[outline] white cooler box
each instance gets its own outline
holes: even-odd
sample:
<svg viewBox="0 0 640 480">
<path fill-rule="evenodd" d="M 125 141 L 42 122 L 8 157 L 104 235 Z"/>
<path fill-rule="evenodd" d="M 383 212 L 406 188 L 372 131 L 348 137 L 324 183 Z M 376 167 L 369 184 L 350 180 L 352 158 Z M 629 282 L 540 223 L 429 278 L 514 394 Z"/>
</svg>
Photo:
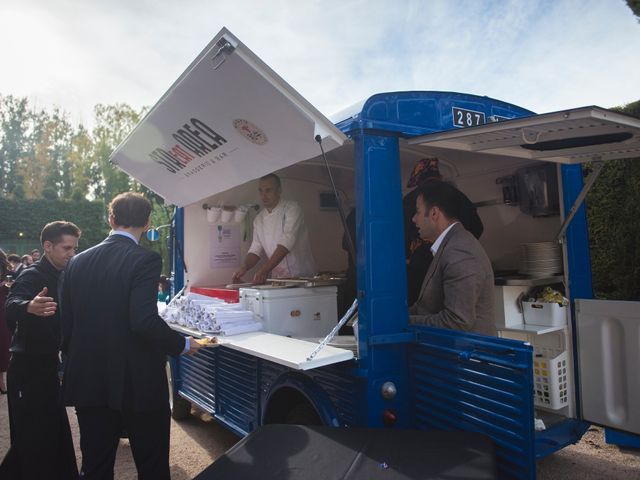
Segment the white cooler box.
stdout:
<svg viewBox="0 0 640 480">
<path fill-rule="evenodd" d="M 337 287 L 333 286 L 311 287 L 266 287 L 243 288 L 239 290 L 240 302 L 245 308 L 254 312 L 256 319 L 262 321 L 265 332 L 293 337 L 325 337 L 337 323 Z"/>
</svg>

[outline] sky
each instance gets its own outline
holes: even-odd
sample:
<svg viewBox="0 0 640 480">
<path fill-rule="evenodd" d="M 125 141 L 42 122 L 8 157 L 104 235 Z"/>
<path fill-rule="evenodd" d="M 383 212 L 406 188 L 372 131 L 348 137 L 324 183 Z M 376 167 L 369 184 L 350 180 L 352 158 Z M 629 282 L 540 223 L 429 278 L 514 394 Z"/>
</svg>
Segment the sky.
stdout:
<svg viewBox="0 0 640 480">
<path fill-rule="evenodd" d="M 327 117 L 377 92 L 412 90 L 445 90 L 484 95 L 513 103 L 540 113 L 587 105 L 610 107 L 640 100 L 640 24 L 623 0 L 233 0 L 0 0 L 0 95 L 27 96 L 33 106 L 49 109 L 56 105 L 67 112 L 72 123 L 92 126 L 94 105 L 125 102 L 137 109 L 154 104 L 223 26 L 228 29 Z"/>
</svg>

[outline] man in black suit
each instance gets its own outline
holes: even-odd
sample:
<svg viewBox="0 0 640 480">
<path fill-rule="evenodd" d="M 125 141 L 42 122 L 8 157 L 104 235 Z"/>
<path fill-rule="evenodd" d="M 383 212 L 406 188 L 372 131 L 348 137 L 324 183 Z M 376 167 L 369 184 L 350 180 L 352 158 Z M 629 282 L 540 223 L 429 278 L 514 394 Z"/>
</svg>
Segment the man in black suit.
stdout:
<svg viewBox="0 0 640 480">
<path fill-rule="evenodd" d="M 76 256 L 69 264 L 63 284 L 61 308 L 63 328 L 63 352 L 67 355 L 63 384 L 65 404 L 75 406 L 81 435 L 82 466 L 81 479 L 113 479 L 113 467 L 120 434 L 123 428 L 127 431 L 139 478 L 158 480 L 169 479 L 169 446 L 170 416 L 168 400 L 168 387 L 165 368 L 166 356 L 196 352 L 201 346 L 190 337 L 185 338 L 173 330 L 158 316 L 156 298 L 162 263 L 160 255 L 137 245 L 148 226 L 151 204 L 140 194 L 129 192 L 115 196 L 109 207 L 109 222 L 113 231 L 103 242 Z"/>
</svg>

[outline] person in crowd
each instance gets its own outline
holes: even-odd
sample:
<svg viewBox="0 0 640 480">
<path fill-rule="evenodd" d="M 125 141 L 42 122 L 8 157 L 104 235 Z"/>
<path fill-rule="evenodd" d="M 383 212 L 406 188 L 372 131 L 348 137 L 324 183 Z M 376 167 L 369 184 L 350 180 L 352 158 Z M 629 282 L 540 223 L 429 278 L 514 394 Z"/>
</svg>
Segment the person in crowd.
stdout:
<svg viewBox="0 0 640 480">
<path fill-rule="evenodd" d="M 10 254 L 6 257 L 10 265 L 10 269 L 13 274 L 13 278 L 17 277 L 19 270 L 22 266 L 21 258 L 17 254 L 13 253 L 15 254 Z"/>
<path fill-rule="evenodd" d="M 421 238 L 413 221 L 416 210 L 416 199 L 419 186 L 428 185 L 433 182 L 443 181 L 439 168 L 439 162 L 436 157 L 419 159 L 415 165 L 407 184 L 407 188 L 414 188 L 403 199 L 405 242 L 405 250 L 407 265 L 407 301 L 409 306 L 415 303 L 418 297 L 422 283 L 433 257 L 430 249 L 431 243 Z M 473 204 L 464 193 L 457 190 L 460 204 L 460 216 L 459 220 L 466 229 L 479 239 L 483 231 L 483 224 Z"/>
<path fill-rule="evenodd" d="M 162 264 L 160 255 L 139 245 L 139 240 L 148 227 L 152 204 L 139 193 L 128 192 L 117 195 L 109 205 L 108 220 L 113 231 L 104 241 L 74 257 L 67 267 L 61 294 L 61 311 L 63 327 L 62 350 L 66 357 L 63 381 L 63 397 L 66 405 L 75 406 L 81 437 L 82 479 L 113 479 L 115 458 L 121 432 L 127 431 L 139 479 L 166 480 L 170 478 L 169 463 L 170 410 L 165 366 L 166 356 L 196 352 L 201 346 L 190 337 L 185 337 L 174 331 L 158 316 L 157 293 Z"/>
<path fill-rule="evenodd" d="M 6 320 L 13 337 L 10 349 L 11 357 L 7 374 L 9 421 L 11 446 L 0 467 L 0 479 L 53 479 L 57 480 L 76 479 L 78 475 L 74 448 L 66 411 L 60 400 L 60 383 L 58 374 L 61 333 L 60 314 L 58 307 L 58 282 L 62 272 L 69 260 L 75 255 L 81 231 L 72 222 L 56 221 L 45 225 L 41 233 L 41 243 L 45 253 L 39 262 L 23 270 L 12 285 L 6 303 Z"/>
<path fill-rule="evenodd" d="M 33 249 L 30 253 L 31 258 L 32 256 L 32 261 L 35 262 L 39 261 L 40 257 L 40 251 L 36 248 L 37 249 Z"/>
<path fill-rule="evenodd" d="M 464 228 L 460 221 L 461 211 L 459 191 L 450 184 L 443 182 L 435 182 L 428 184 L 424 184 L 418 188 L 416 203 L 416 212 L 413 219 L 421 238 L 432 243 L 431 248 L 434 257 L 425 276 L 418 299 L 409 309 L 411 323 L 459 330 L 489 335 L 496 334 L 493 316 L 493 300 L 494 278 L 490 260 L 478 240 Z"/>
<path fill-rule="evenodd" d="M 162 275 L 159 280 L 158 287 L 157 301 L 161 302 L 168 302 L 170 295 L 170 285 L 169 281 L 166 276 Z"/>
<path fill-rule="evenodd" d="M 4 251 L 0 248 L 0 394 L 7 394 L 6 375 L 9 362 L 9 350 L 11 339 L 11 334 L 6 323 L 5 314 L 5 303 L 9 290 L 9 282 L 6 276 L 11 273 L 11 266 Z"/>
<path fill-rule="evenodd" d="M 274 174 L 269 174 L 259 179 L 259 192 L 264 209 L 255 217 L 253 225 L 253 240 L 242 267 L 232 275 L 232 283 L 242 283 L 242 277 L 259 262 L 262 255 L 266 254 L 266 260 L 256 272 L 253 277 L 253 283 L 263 284 L 269 276 L 276 278 L 285 278 L 315 275 L 316 271 L 314 259 L 310 247 L 308 234 L 302 210 L 296 202 L 281 199 L 282 188 L 280 178 Z"/>
<path fill-rule="evenodd" d="M 35 262 L 30 254 L 26 254 L 21 257 L 21 261 L 24 268 L 25 266 L 25 268 L 30 266 Z"/>
</svg>

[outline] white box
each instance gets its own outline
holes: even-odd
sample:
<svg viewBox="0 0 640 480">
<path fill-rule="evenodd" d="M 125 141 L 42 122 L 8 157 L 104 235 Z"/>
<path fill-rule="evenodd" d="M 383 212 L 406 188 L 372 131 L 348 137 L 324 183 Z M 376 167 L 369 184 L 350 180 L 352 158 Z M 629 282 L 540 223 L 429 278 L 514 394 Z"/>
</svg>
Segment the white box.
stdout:
<svg viewBox="0 0 640 480">
<path fill-rule="evenodd" d="M 244 307 L 254 312 L 256 319 L 262 321 L 265 332 L 299 338 L 326 336 L 337 323 L 337 286 L 309 287 L 266 287 L 243 288 L 239 289 L 240 301 Z"/>
<path fill-rule="evenodd" d="M 494 310 L 495 324 L 497 328 L 501 328 L 524 324 L 523 314 L 518 304 L 518 299 L 531 287 L 525 286 L 514 286 L 509 285 L 505 286 L 494 286 Z"/>
<path fill-rule="evenodd" d="M 533 302 L 523 301 L 524 318 L 525 324 L 548 326 L 563 326 L 567 324 L 567 307 L 559 305 L 558 303 Z"/>
</svg>

